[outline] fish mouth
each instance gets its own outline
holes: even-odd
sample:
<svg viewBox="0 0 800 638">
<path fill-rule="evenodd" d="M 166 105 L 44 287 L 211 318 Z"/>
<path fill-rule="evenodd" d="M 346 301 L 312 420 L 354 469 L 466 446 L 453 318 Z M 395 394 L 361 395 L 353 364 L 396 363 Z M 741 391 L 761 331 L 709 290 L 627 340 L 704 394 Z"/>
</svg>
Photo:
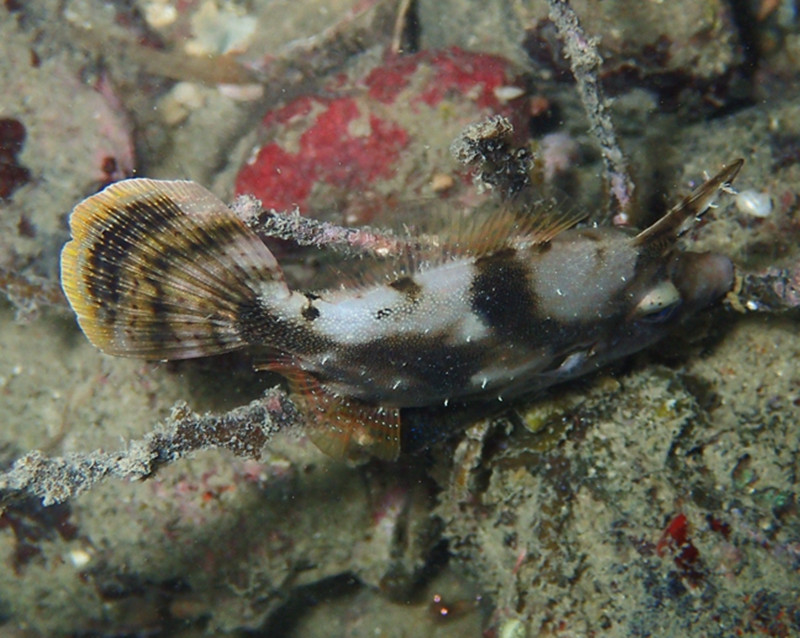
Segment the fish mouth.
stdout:
<svg viewBox="0 0 800 638">
<path fill-rule="evenodd" d="M 685 252 L 677 256 L 672 268 L 672 281 L 679 291 L 684 304 L 693 311 L 709 305 L 724 296 L 733 288 L 735 279 L 735 271 L 733 263 L 727 256 L 715 253 L 699 253 Z"/>
</svg>

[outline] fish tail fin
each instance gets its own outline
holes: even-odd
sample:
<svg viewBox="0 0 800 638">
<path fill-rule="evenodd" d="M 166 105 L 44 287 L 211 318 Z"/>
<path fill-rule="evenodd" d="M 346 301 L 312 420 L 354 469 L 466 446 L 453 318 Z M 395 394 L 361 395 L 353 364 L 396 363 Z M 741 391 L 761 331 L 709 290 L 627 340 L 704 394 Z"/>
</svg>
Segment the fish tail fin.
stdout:
<svg viewBox="0 0 800 638">
<path fill-rule="evenodd" d="M 133 179 L 115 183 L 77 205 L 70 217 L 72 240 L 64 246 L 61 257 L 62 287 L 84 333 L 95 346 L 108 354 L 153 359 L 184 359 L 228 352 L 247 345 L 247 310 L 258 306 L 260 299 L 279 299 L 290 294 L 277 260 L 259 238 L 226 205 L 206 189 L 194 182 Z"/>
</svg>

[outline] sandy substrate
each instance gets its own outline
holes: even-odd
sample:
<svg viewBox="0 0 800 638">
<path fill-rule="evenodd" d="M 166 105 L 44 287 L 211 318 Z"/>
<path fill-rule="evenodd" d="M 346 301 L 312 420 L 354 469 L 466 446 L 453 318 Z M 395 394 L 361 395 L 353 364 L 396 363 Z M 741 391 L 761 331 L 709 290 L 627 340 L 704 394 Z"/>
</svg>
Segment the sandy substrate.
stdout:
<svg viewBox="0 0 800 638">
<path fill-rule="evenodd" d="M 324 457 L 300 432 L 281 433 L 256 461 L 213 450 L 175 462 L 144 482 L 104 481 L 79 498 L 49 509 L 29 497 L 0 510 L 0 634 L 9 636 L 112 635 L 427 636 L 708 636 L 800 634 L 800 518 L 797 501 L 800 449 L 800 342 L 796 312 L 743 315 L 719 306 L 695 318 L 676 334 L 633 360 L 510 409 L 507 416 L 477 425 L 424 453 L 392 463 L 349 464 Z M 21 149 L 0 158 L 26 168 L 31 177 L 0 203 L 0 276 L 17 284 L 0 306 L 0 469 L 33 448 L 50 455 L 122 449 L 167 419 L 175 402 L 186 401 L 194 410 L 223 412 L 260 396 L 276 379 L 252 373 L 246 356 L 165 365 L 102 356 L 84 339 L 57 289 L 58 259 L 70 207 L 104 183 L 135 171 L 149 176 L 196 179 L 230 200 L 239 168 L 263 137 L 262 116 L 308 92 L 327 100 L 331 77 L 346 76 L 346 97 L 381 60 L 394 31 L 397 6 L 386 2 L 286 2 L 38 0 L 0 5 L 0 117 L 22 121 L 27 133 Z M 785 4 L 762 16 L 738 16 L 723 2 L 658 2 L 631 18 L 614 2 L 574 2 L 587 30 L 601 39 L 606 82 L 616 94 L 612 113 L 632 162 L 644 224 L 735 157 L 746 161 L 735 186 L 751 198 L 725 197 L 683 240 L 691 249 L 726 253 L 744 270 L 796 264 L 800 258 L 800 101 L 797 91 L 800 23 Z M 601 164 L 565 66 L 541 53 L 550 41 L 543 3 L 449 1 L 416 3 L 422 49 L 450 46 L 505 57 L 527 99 L 557 114 L 533 121 L 532 149 L 543 151 L 543 127 L 568 137 L 566 167 L 560 178 L 576 203 L 595 211 L 602 198 Z M 394 113 L 412 140 L 393 175 L 370 184 L 370 201 L 383 199 L 394 224 L 403 222 L 401 201 L 439 194 L 433 183 L 458 190 L 463 179 L 445 150 L 463 117 L 478 117 L 480 109 L 449 97 L 420 114 Z M 342 197 L 323 215 L 336 221 L 371 217 L 326 182 L 311 194 Z M 300 282 L 321 267 L 313 255 L 291 266 Z M 281 142 L 299 149 L 301 133 L 288 126 Z M 224 68 L 216 57 L 230 52 L 247 65 Z M 192 67 L 187 55 L 216 62 Z M 744 36 L 737 24 L 755 24 Z"/>
</svg>

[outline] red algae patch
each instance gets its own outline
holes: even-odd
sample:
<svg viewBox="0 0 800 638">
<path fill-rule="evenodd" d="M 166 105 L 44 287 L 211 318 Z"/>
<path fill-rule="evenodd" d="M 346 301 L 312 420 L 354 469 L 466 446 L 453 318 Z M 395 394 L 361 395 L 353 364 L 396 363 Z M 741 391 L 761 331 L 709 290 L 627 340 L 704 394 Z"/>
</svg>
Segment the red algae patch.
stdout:
<svg viewBox="0 0 800 638">
<path fill-rule="evenodd" d="M 361 77 L 353 79 L 340 74 L 315 94 L 301 96 L 265 115 L 255 136 L 256 141 L 236 178 L 235 192 L 256 195 L 266 207 L 285 210 L 297 207 L 301 212 L 339 210 L 352 222 L 370 221 L 372 214 L 364 202 L 391 199 L 406 200 L 435 194 L 430 182 L 437 176 L 457 170 L 447 151 L 450 142 L 466 124 L 496 113 L 508 116 L 524 131 L 524 99 L 502 101 L 502 88 L 515 85 L 514 71 L 507 59 L 453 48 L 440 51 L 427 51 L 405 56 L 391 56 Z"/>
</svg>

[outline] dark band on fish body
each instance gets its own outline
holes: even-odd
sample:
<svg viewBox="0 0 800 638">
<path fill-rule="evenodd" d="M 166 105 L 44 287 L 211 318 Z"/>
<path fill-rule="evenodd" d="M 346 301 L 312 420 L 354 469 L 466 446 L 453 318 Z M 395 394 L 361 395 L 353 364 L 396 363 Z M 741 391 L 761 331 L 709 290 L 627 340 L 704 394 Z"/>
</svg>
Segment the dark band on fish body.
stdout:
<svg viewBox="0 0 800 638">
<path fill-rule="evenodd" d="M 478 259 L 475 263 L 477 273 L 471 286 L 471 309 L 492 328 L 498 337 L 512 341 L 527 342 L 531 340 L 531 323 L 538 315 L 538 302 L 532 289 L 528 267 L 518 259 L 516 251 L 509 249 Z"/>
<path fill-rule="evenodd" d="M 255 294 L 251 298 L 242 300 L 238 305 L 235 311 L 235 326 L 238 333 L 245 342 L 251 345 L 262 345 L 278 343 L 287 343 L 296 344 L 298 351 L 306 355 L 315 355 L 333 349 L 336 345 L 333 341 L 315 334 L 310 328 L 291 320 L 279 317 L 261 304 Z"/>
<path fill-rule="evenodd" d="M 404 276 L 388 283 L 389 286 L 402 294 L 412 303 L 416 303 L 420 297 L 423 288 L 418 284 L 409 276 Z"/>
<path fill-rule="evenodd" d="M 380 386 L 390 384 L 392 378 L 401 377 L 413 380 L 416 385 L 427 390 L 434 388 L 445 396 L 458 394 L 468 387 L 471 379 L 484 365 L 485 348 L 475 344 L 447 345 L 442 335 L 416 336 L 412 338 L 397 338 L 377 339 L 370 342 L 349 347 L 340 357 L 353 371 L 364 369 L 372 370 L 373 383 Z"/>
</svg>

